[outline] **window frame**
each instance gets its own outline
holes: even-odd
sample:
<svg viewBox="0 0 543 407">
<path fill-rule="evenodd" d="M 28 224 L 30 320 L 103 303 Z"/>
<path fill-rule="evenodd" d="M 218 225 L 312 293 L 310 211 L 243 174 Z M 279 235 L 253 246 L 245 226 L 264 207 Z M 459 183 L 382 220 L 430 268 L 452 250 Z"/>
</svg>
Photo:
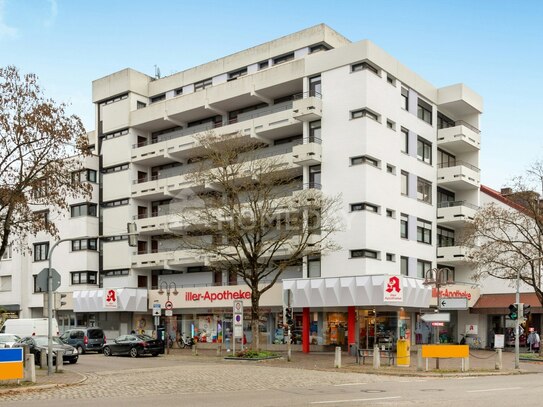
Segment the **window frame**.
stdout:
<svg viewBox="0 0 543 407">
<path fill-rule="evenodd" d="M 400 216 L 400 238 L 404 239 L 408 239 L 409 237 L 409 215 L 407 214 L 401 213 Z"/>
<path fill-rule="evenodd" d="M 409 111 L 409 89 L 402 86 L 401 88 L 401 92 L 402 102 L 401 108 L 407 111 Z"/>
<path fill-rule="evenodd" d="M 34 243 L 33 246 L 33 261 L 36 262 L 44 261 L 48 260 L 50 246 L 50 242 L 40 242 L 38 243 Z"/>
<path fill-rule="evenodd" d="M 417 101 L 417 117 L 427 123 L 431 125 L 433 124 L 433 108 L 431 104 L 425 101 L 419 97 Z"/>
<path fill-rule="evenodd" d="M 352 249 L 354 250 L 350 250 L 350 258 L 362 258 L 379 259 L 379 252 L 374 250 L 366 249 Z"/>
<path fill-rule="evenodd" d="M 376 122 L 380 122 L 380 115 L 377 113 L 371 110 L 366 108 L 361 108 L 363 109 L 358 109 L 350 111 L 350 120 L 354 120 L 366 117 L 376 121 Z"/>
<path fill-rule="evenodd" d="M 417 177 L 417 200 L 420 202 L 429 203 L 427 204 L 432 204 L 432 189 L 433 187 L 432 182 L 420 177 Z"/>
<path fill-rule="evenodd" d="M 426 219 L 417 218 L 417 242 L 427 244 L 432 244 L 432 222 L 425 220 Z"/>
<path fill-rule="evenodd" d="M 402 170 L 400 175 L 401 189 L 400 191 L 402 196 L 409 196 L 409 172 Z"/>
<path fill-rule="evenodd" d="M 432 143 L 424 138 L 419 136 L 418 135 L 417 142 L 417 159 L 422 162 L 432 165 Z"/>
</svg>

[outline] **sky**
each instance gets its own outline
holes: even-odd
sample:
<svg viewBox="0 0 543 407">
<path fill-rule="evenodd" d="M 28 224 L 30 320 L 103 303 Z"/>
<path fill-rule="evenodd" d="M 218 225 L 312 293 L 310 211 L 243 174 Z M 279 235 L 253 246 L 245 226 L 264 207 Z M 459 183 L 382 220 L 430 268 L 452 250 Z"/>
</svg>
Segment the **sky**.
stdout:
<svg viewBox="0 0 543 407">
<path fill-rule="evenodd" d="M 94 108 L 91 101 L 92 81 L 127 67 L 152 75 L 157 65 L 163 77 L 323 22 L 354 42 L 368 38 L 435 86 L 440 87 L 462 82 L 484 97 L 484 111 L 481 122 L 482 137 L 480 166 L 482 183 L 495 189 L 511 184 L 513 177 L 523 175 L 530 164 L 543 159 L 543 127 L 540 121 L 543 116 L 543 1 L 462 0 L 359 0 L 355 1 L 339 0 L 238 0 L 234 2 L 207 0 L 192 1 L 184 0 L 91 0 L 0 0 L 0 66 L 15 65 L 24 73 L 37 73 L 46 95 L 60 102 L 70 103 L 70 112 L 81 117 L 88 131 L 94 128 Z"/>
</svg>

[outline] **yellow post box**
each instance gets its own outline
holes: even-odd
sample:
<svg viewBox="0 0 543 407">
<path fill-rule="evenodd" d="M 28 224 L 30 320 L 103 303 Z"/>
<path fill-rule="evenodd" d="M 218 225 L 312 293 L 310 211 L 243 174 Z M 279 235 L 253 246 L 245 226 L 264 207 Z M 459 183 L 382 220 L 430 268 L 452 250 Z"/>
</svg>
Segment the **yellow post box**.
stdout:
<svg viewBox="0 0 543 407">
<path fill-rule="evenodd" d="M 404 339 L 398 339 L 397 342 L 396 346 L 397 352 L 397 366 L 410 366 L 410 345 L 408 340 Z"/>
</svg>

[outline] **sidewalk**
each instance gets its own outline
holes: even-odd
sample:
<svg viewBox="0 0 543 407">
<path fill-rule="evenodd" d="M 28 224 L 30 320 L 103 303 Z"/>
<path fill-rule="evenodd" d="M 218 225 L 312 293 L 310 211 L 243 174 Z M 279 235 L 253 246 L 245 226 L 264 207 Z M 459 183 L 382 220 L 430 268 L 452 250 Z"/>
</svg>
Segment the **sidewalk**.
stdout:
<svg viewBox="0 0 543 407">
<path fill-rule="evenodd" d="M 61 372 L 50 375 L 47 374 L 47 369 L 41 369 L 36 365 L 36 383 L 23 382 L 21 381 L 19 385 L 14 381 L 10 381 L 0 382 L 0 394 L 13 391 L 30 391 L 77 384 L 84 382 L 86 380 L 86 376 L 77 372 L 71 371 L 65 369 Z"/>
</svg>

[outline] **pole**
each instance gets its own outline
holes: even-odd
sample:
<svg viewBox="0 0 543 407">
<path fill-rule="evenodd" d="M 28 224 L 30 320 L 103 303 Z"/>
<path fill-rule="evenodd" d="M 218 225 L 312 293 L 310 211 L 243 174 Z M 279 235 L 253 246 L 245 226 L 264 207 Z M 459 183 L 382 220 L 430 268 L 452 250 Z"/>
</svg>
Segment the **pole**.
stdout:
<svg viewBox="0 0 543 407">
<path fill-rule="evenodd" d="M 436 292 L 437 299 L 436 310 L 439 314 L 440 298 L 440 281 L 441 275 L 440 270 L 442 269 L 436 269 L 436 288 L 437 294 Z M 435 343 L 438 344 L 440 343 L 439 338 L 439 328 L 437 325 L 435 328 Z M 439 358 L 436 358 L 435 361 L 436 366 L 436 370 L 439 370 L 440 366 L 439 362 Z"/>
<path fill-rule="evenodd" d="M 518 311 L 520 300 L 520 294 L 519 290 L 520 280 L 520 268 L 517 269 L 516 292 L 515 301 L 517 308 L 517 317 L 515 323 L 515 369 L 519 369 L 520 364 L 519 333 L 519 326 L 520 328 L 519 321 L 520 315 L 518 315 Z"/>
</svg>

